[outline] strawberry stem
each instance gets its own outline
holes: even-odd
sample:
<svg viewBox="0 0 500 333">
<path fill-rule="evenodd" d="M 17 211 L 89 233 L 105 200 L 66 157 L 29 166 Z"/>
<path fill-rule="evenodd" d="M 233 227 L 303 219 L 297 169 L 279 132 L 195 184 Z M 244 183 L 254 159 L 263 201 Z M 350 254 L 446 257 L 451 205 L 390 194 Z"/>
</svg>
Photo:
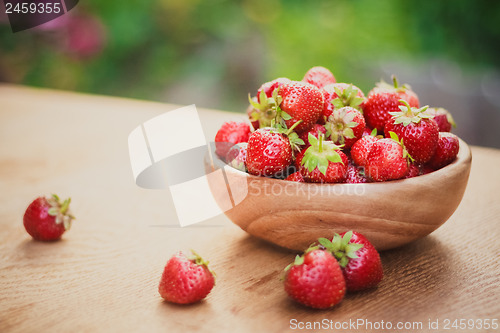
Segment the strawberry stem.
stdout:
<svg viewBox="0 0 500 333">
<path fill-rule="evenodd" d="M 396 90 L 399 86 L 399 84 L 395 75 L 392 75 L 393 85 L 394 83 L 394 88 L 396 88 Z"/>
<path fill-rule="evenodd" d="M 295 128 L 304 120 L 300 120 L 296 122 L 285 132 L 286 133 L 284 134 L 288 136 L 294 129 Z"/>
<path fill-rule="evenodd" d="M 324 138 L 323 134 L 320 134 L 319 137 L 319 147 L 318 149 L 319 153 L 322 153 L 323 149 L 323 138 Z"/>
</svg>

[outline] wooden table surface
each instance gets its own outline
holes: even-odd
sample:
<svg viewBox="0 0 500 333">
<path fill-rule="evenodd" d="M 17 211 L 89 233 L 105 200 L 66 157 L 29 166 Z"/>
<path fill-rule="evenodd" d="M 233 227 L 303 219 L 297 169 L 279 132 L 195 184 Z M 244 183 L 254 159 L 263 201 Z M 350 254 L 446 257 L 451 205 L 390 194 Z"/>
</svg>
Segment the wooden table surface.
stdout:
<svg viewBox="0 0 500 333">
<path fill-rule="evenodd" d="M 381 254 L 386 276 L 377 289 L 348 295 L 341 304 L 327 311 L 315 311 L 296 304 L 287 298 L 280 280 L 281 271 L 293 259 L 295 254 L 249 236 L 222 215 L 200 224 L 182 228 L 178 224 L 169 190 L 146 190 L 135 186 L 129 161 L 127 142 L 128 134 L 144 121 L 179 106 L 165 104 L 6 85 L 0 85 L 0 326 L 0 332 L 266 332 L 297 331 L 304 325 L 323 324 L 329 330 L 341 325 L 345 331 L 363 332 L 389 325 L 406 325 L 408 332 L 435 332 L 436 320 L 440 330 L 467 332 L 500 331 L 483 328 L 499 320 L 500 316 L 500 172 L 500 150 L 472 147 L 473 160 L 469 183 L 461 205 L 450 219 L 434 233 L 414 243 Z M 188 251 L 192 247 L 210 261 L 217 274 L 217 284 L 205 301 L 191 306 L 176 306 L 162 301 L 156 289 L 166 260 L 178 250 Z M 33 241 L 23 228 L 22 218 L 27 205 L 38 195 L 52 193 L 73 197 L 72 210 L 77 219 L 60 242 L 46 243 Z M 199 110 L 207 137 L 211 139 L 222 122 L 242 115 L 210 110 Z M 468 326 L 464 331 L 451 325 L 460 325 L 460 318 Z"/>
</svg>

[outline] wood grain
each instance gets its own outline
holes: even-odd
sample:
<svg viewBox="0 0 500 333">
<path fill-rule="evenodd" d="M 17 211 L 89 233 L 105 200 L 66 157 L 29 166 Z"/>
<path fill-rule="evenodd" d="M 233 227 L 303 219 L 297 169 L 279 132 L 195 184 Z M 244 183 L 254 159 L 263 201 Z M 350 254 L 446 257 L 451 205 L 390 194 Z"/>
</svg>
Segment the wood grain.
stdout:
<svg viewBox="0 0 500 333">
<path fill-rule="evenodd" d="M 0 197 L 0 332 L 282 332 L 291 331 L 290 320 L 347 322 L 362 319 L 374 322 L 422 322 L 422 329 L 400 330 L 410 332 L 435 332 L 427 327 L 429 320 L 474 319 L 499 318 L 500 272 L 499 255 L 500 175 L 496 170 L 500 162 L 500 151 L 471 146 L 474 158 L 469 181 L 461 204 L 447 222 L 429 236 L 394 250 L 385 251 L 381 254 L 386 276 L 377 289 L 348 295 L 340 305 L 328 311 L 314 311 L 297 305 L 286 297 L 279 277 L 283 268 L 294 259 L 294 253 L 248 235 L 222 215 L 197 225 L 179 228 L 169 191 L 144 190 L 135 186 L 128 161 L 127 138 L 130 131 L 144 121 L 177 106 L 173 105 L 5 85 L 0 85 Z M 175 306 L 162 301 L 156 289 L 164 264 L 174 252 L 194 248 L 210 261 L 218 276 L 215 288 L 205 301 L 193 306 Z M 31 240 L 22 227 L 22 215 L 29 202 L 38 195 L 53 192 L 73 198 L 72 209 L 77 218 L 72 229 L 57 243 L 40 243 Z M 202 109 L 201 114 L 207 137 L 211 138 L 224 120 L 237 119 L 240 115 Z M 370 330 L 360 328 L 346 331 L 361 332 Z"/>
</svg>

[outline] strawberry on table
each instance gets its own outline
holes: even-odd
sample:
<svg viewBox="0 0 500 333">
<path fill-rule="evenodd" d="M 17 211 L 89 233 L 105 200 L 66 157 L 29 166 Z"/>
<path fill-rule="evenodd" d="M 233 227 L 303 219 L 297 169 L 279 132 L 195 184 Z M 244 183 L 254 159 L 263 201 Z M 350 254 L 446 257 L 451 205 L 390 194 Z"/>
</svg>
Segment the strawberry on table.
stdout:
<svg viewBox="0 0 500 333">
<path fill-rule="evenodd" d="M 321 134 L 318 139 L 311 134 L 309 134 L 309 141 L 311 145 L 305 152 L 301 162 L 301 166 L 299 170 L 306 182 L 319 183 L 337 183 L 346 181 L 345 180 L 348 162 L 348 158 L 340 149 L 337 145 L 330 141 L 324 141 L 324 136 Z"/>
<path fill-rule="evenodd" d="M 390 85 L 382 81 L 378 83 L 376 87 L 371 90 L 362 106 L 367 125 L 371 128 L 376 128 L 381 134 L 384 130 L 385 124 L 392 116 L 388 113 L 399 111 L 398 106 L 403 105 L 399 100 L 405 100 L 411 107 L 419 107 L 419 101 L 417 96 L 408 85 L 399 86 L 397 79 L 393 75 L 393 86 Z"/>
<path fill-rule="evenodd" d="M 336 82 L 335 78 L 331 71 L 324 67 L 320 66 L 315 66 L 308 70 L 305 75 L 302 81 L 313 85 L 317 87 L 317 88 L 321 88 L 325 86 Z"/>
<path fill-rule="evenodd" d="M 302 122 L 294 129 L 299 134 L 310 129 L 317 121 L 323 109 L 323 94 L 320 89 L 310 84 L 298 81 L 292 81 L 289 83 L 285 84 L 278 90 L 277 94 L 281 100 L 280 105 L 279 103 L 278 117 L 282 118 L 285 126 L 289 128 L 294 124 L 300 121 Z"/>
<path fill-rule="evenodd" d="M 459 151 L 459 141 L 457 136 L 451 133 L 447 132 L 440 132 L 438 142 L 437 148 L 434 155 L 430 161 L 429 160 L 428 166 L 435 170 L 439 169 L 449 164 L 455 160 Z"/>
<path fill-rule="evenodd" d="M 332 307 L 342 301 L 346 291 L 346 286 L 342 271 L 337 261 L 330 252 L 322 250 L 317 247 L 312 247 L 305 251 L 304 255 L 296 257 L 294 262 L 285 268 L 285 275 L 284 286 L 285 290 L 290 297 L 296 301 L 308 307 L 319 309 L 326 309 Z"/>
<path fill-rule="evenodd" d="M 216 134 L 215 138 L 216 154 L 222 159 L 226 158 L 227 153 L 231 147 L 238 143 L 247 142 L 251 132 L 250 125 L 244 122 L 237 122 L 231 121 L 223 123 L 223 124 Z"/>
<path fill-rule="evenodd" d="M 62 202 L 57 195 L 54 194 L 50 197 L 38 197 L 27 207 L 23 219 L 23 223 L 26 230 L 35 240 L 46 241 L 52 241 L 59 240 L 64 232 L 70 229 L 72 221 L 74 217 L 69 210 L 71 199 L 69 198 Z"/>
<path fill-rule="evenodd" d="M 391 138 L 385 138 L 374 141 L 366 158 L 365 171 L 368 177 L 375 181 L 381 181 L 394 180 L 403 178 L 408 174 L 410 157 L 405 147 L 394 132 L 389 132 Z"/>
<path fill-rule="evenodd" d="M 366 237 L 359 233 L 354 231 L 349 231 L 340 234 L 336 234 L 331 241 L 325 238 L 321 238 L 317 241 L 328 251 L 331 252 L 338 261 L 343 273 L 345 279 L 347 291 L 359 291 L 377 286 L 383 278 L 383 268 L 379 254 L 375 248 Z"/>
<path fill-rule="evenodd" d="M 158 289 L 162 298 L 170 302 L 180 304 L 190 304 L 200 301 L 208 295 L 214 286 L 215 282 L 215 273 L 208 268 L 208 262 L 203 260 L 196 252 L 192 251 L 193 256 L 187 257 L 181 252 L 179 252 L 169 259 L 162 274 Z"/>
<path fill-rule="evenodd" d="M 345 149 L 349 149 L 357 140 L 361 138 L 366 125 L 365 120 L 360 111 L 352 107 L 346 106 L 347 107 L 335 108 L 332 113 L 328 118 L 325 125 L 327 132 L 326 136 L 337 145 L 343 145 Z"/>
<path fill-rule="evenodd" d="M 249 173 L 253 175 L 271 177 L 285 174 L 286 170 L 291 164 L 293 160 L 293 153 L 294 149 L 298 149 L 298 145 L 304 143 L 293 130 L 301 122 L 298 122 L 289 129 L 285 129 L 278 126 L 277 128 L 261 128 L 253 132 L 249 137 L 247 149 L 246 165 Z"/>
<path fill-rule="evenodd" d="M 400 112 L 390 112 L 391 118 L 386 122 L 384 133 L 387 138 L 390 132 L 395 132 L 403 142 L 409 153 L 417 164 L 422 164 L 428 162 L 434 154 L 437 146 L 439 135 L 439 130 L 436 123 L 429 114 L 425 113 L 427 105 L 419 109 L 411 107 L 405 100 L 400 100 L 404 105 L 399 106 Z"/>
<path fill-rule="evenodd" d="M 425 112 L 430 115 L 433 116 L 434 121 L 437 123 L 440 132 L 451 132 L 452 127 L 456 127 L 456 124 L 450 112 L 443 108 L 435 108 L 429 107 Z"/>
</svg>

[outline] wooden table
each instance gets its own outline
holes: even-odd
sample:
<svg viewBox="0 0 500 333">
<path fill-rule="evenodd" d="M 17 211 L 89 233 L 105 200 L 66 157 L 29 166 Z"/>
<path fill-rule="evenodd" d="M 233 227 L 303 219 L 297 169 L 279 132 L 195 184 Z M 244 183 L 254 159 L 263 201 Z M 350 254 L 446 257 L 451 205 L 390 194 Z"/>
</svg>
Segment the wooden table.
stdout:
<svg viewBox="0 0 500 333">
<path fill-rule="evenodd" d="M 0 282 L 0 332 L 269 332 L 296 331 L 304 325 L 323 324 L 327 329 L 343 326 L 345 331 L 362 332 L 392 324 L 394 329 L 399 321 L 411 332 L 436 332 L 428 325 L 437 321 L 442 331 L 447 322 L 451 331 L 471 332 L 486 331 L 475 324 L 474 329 L 457 330 L 452 327 L 468 320 L 499 320 L 500 312 L 500 234 L 499 230 L 500 202 L 500 151 L 472 146 L 473 164 L 467 190 L 459 209 L 443 226 L 426 238 L 403 247 L 381 253 L 386 276 L 379 287 L 373 290 L 348 295 L 340 305 L 328 311 L 314 311 L 296 304 L 286 297 L 280 279 L 281 270 L 295 257 L 292 253 L 249 236 L 222 215 L 200 224 L 179 228 L 169 190 L 146 190 L 135 186 L 129 162 L 127 138 L 131 130 L 146 120 L 179 106 L 165 104 L 6 85 L 0 85 Z M 162 302 L 157 287 L 164 264 L 174 252 L 194 248 L 210 261 L 218 276 L 217 284 L 205 301 L 192 306 L 178 306 Z M 51 193 L 73 198 L 72 210 L 77 218 L 72 228 L 58 243 L 33 242 L 23 228 L 22 219 L 25 208 L 38 195 Z M 209 110 L 200 111 L 207 138 L 212 138 L 222 121 L 238 118 L 242 115 Z"/>
</svg>

